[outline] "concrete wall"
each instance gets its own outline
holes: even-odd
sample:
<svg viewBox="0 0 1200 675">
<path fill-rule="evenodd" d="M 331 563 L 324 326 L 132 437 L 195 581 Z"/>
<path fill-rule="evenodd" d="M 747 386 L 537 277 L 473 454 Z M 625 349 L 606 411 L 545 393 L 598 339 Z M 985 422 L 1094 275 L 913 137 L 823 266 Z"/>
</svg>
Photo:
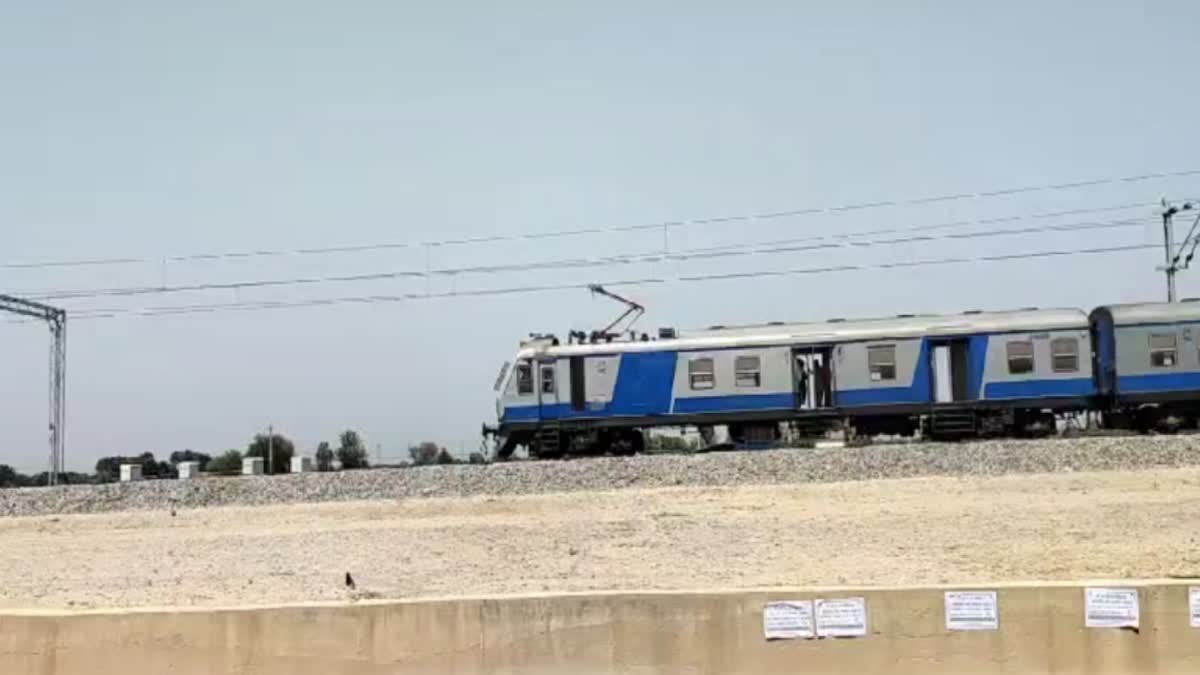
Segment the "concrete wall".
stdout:
<svg viewBox="0 0 1200 675">
<path fill-rule="evenodd" d="M 786 591 L 711 593 L 647 593 L 452 600 L 235 610 L 82 614 L 0 614 L 0 673 L 51 675 L 151 675 L 174 674 L 337 675 L 491 673 L 508 675 L 671 674 L 861 673 L 918 674 L 1011 673 L 1200 674 L 1200 629 L 1189 628 L 1186 584 L 1141 584 L 1141 624 L 1138 631 L 1084 628 L 1082 586 L 1000 587 L 1000 627 L 999 631 L 950 633 L 944 629 L 943 589 Z M 769 600 L 865 596 L 871 624 L 866 638 L 766 642 L 762 632 L 762 606 Z"/>
</svg>

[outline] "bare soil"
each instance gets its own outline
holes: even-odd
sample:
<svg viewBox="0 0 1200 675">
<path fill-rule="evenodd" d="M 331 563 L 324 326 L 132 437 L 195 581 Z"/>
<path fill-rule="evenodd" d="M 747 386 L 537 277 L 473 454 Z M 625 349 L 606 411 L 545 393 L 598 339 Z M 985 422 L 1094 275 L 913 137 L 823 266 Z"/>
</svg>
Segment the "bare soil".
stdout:
<svg viewBox="0 0 1200 675">
<path fill-rule="evenodd" d="M 889 585 L 1104 578 L 1147 578 L 1200 575 L 1200 468 L 959 478 L 919 478 L 823 484 L 638 489 L 527 496 L 451 498 L 202 509 L 0 519 L 0 608 L 75 608 L 256 605 L 307 601 L 621 589 L 687 589 L 830 585 Z M 344 586 L 347 571 L 356 582 L 354 591 Z"/>
</svg>

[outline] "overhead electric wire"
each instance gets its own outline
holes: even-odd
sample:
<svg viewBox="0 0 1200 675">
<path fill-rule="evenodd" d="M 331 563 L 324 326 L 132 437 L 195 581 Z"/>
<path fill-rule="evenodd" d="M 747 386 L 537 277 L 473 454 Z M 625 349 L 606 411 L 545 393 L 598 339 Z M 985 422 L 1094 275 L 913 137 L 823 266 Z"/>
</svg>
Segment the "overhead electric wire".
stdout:
<svg viewBox="0 0 1200 675">
<path fill-rule="evenodd" d="M 966 257 L 955 257 L 886 263 L 853 264 L 824 267 L 771 270 L 680 276 L 677 280 L 685 283 L 690 282 L 785 276 L 837 272 L 879 270 L 913 267 L 921 267 L 980 262 L 994 262 L 1014 260 L 1124 252 L 1152 249 L 1158 249 L 1159 245 L 1147 244 L 1131 244 L 1125 245 L 1079 249 L 1067 249 Z"/>
<path fill-rule="evenodd" d="M 535 270 L 577 269 L 648 263 L 685 261 L 759 255 L 776 255 L 807 250 L 846 248 L 862 248 L 944 240 L 962 240 L 1032 234 L 1139 227 L 1145 224 L 1145 217 L 1106 221 L 1087 221 L 962 233 L 938 234 L 876 240 L 857 240 L 857 234 L 824 235 L 718 247 L 622 254 L 589 258 L 566 258 L 524 262 L 421 270 L 394 270 L 358 274 L 247 280 L 193 284 L 29 292 L 21 294 L 32 299 L 55 301 L 108 297 L 121 297 L 211 291 L 391 280 L 401 278 L 453 277 L 470 274 L 494 274 Z M 939 228 L 970 226 L 1045 217 L 1045 213 L 1029 215 L 902 228 L 889 228 L 888 232 L 919 232 Z M 1131 205 L 1101 207 L 1107 211 L 1131 207 Z M 828 243 L 802 243 L 824 241 Z"/>
<path fill-rule="evenodd" d="M 1054 191 L 1200 175 L 1199 168 L 1168 172 L 1159 172 L 1127 176 L 1038 185 L 897 200 L 885 200 L 843 205 L 675 220 L 630 225 L 444 239 L 427 241 L 389 242 L 301 248 L 206 252 L 159 256 L 130 256 L 73 260 L 0 262 L 0 269 L 25 269 L 175 263 L 181 262 L 264 257 L 315 255 L 394 249 L 438 247 L 558 238 L 586 235 L 664 229 L 724 223 L 754 221 L 822 214 L 831 214 L 882 208 L 922 205 Z"/>
<path fill-rule="evenodd" d="M 1155 203 L 1142 201 L 1128 203 L 1026 214 L 954 221 L 905 227 L 895 227 L 822 235 L 809 235 L 802 237 L 756 242 L 759 246 L 825 240 L 842 240 L 871 235 L 940 230 L 976 226 L 993 225 L 1024 220 L 1039 220 L 1066 216 L 1117 211 L 1151 206 Z M 743 245 L 722 245 L 690 249 L 693 252 L 725 250 Z"/>
<path fill-rule="evenodd" d="M 444 291 L 440 292 L 299 299 L 295 300 L 218 303 L 199 305 L 172 305 L 134 309 L 83 310 L 71 313 L 72 320 L 128 317 L 155 317 L 177 315 L 215 313 L 229 311 L 257 311 L 351 304 L 372 304 L 468 297 L 483 297 L 586 289 L 595 282 L 587 282 Z M 1157 244 L 1127 244 L 1113 246 L 1024 252 L 963 257 L 952 257 L 918 260 L 726 273 L 719 273 L 683 276 L 672 279 L 662 278 L 618 279 L 599 282 L 606 287 L 643 286 L 730 280 L 927 267 L 960 264 L 985 263 L 1132 252 L 1159 249 Z M 9 323 L 22 323 L 24 319 L 15 319 Z"/>
</svg>

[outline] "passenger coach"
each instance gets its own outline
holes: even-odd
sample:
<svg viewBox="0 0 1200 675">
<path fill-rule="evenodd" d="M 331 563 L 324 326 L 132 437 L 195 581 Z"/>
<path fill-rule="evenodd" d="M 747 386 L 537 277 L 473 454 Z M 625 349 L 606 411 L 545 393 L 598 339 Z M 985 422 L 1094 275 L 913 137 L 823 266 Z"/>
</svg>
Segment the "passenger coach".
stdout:
<svg viewBox="0 0 1200 675">
<path fill-rule="evenodd" d="M 813 432 L 841 425 L 860 434 L 913 434 L 917 429 L 934 436 L 1052 432 L 1055 412 L 1086 409 L 1095 394 L 1089 332 L 1096 330 L 1097 317 L 1072 309 L 1031 309 L 1007 312 L 967 312 L 959 315 L 911 316 L 869 320 L 711 328 L 682 335 L 660 330 L 660 339 L 603 340 L 564 345 L 551 335 L 524 342 L 510 370 L 507 363 L 497 382 L 498 456 L 507 458 L 517 446 L 526 446 L 532 456 L 551 457 L 567 453 L 634 453 L 641 449 L 643 429 L 659 426 L 728 426 L 731 438 L 741 443 L 770 442 L 779 437 L 782 422 Z"/>
<path fill-rule="evenodd" d="M 1178 303 L 1152 303 L 1099 306 L 1090 315 L 1092 338 L 1095 344 L 1094 367 L 1097 373 L 1097 392 L 1103 407 L 1109 411 L 1111 426 L 1136 426 L 1146 430 L 1168 422 L 1172 426 L 1183 424 L 1194 425 L 1200 392 L 1200 302 L 1191 300 Z"/>
</svg>

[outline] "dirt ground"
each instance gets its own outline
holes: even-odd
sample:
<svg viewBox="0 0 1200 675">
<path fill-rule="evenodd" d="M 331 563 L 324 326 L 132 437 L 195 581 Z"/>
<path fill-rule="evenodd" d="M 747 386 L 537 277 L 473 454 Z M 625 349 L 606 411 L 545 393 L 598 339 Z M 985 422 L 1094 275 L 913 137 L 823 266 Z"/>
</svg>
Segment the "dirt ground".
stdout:
<svg viewBox="0 0 1200 675">
<path fill-rule="evenodd" d="M 653 489 L 504 498 L 439 499 L 196 510 L 2 519 L 0 526 L 0 608 L 80 608 L 245 605 L 371 597 L 402 597 L 614 589 L 686 589 L 821 585 L 881 585 L 1200 575 L 1200 468 L 1145 471 L 1014 476 L 994 478 L 931 478 L 793 486 Z M 344 586 L 349 571 L 357 589 Z"/>
</svg>

